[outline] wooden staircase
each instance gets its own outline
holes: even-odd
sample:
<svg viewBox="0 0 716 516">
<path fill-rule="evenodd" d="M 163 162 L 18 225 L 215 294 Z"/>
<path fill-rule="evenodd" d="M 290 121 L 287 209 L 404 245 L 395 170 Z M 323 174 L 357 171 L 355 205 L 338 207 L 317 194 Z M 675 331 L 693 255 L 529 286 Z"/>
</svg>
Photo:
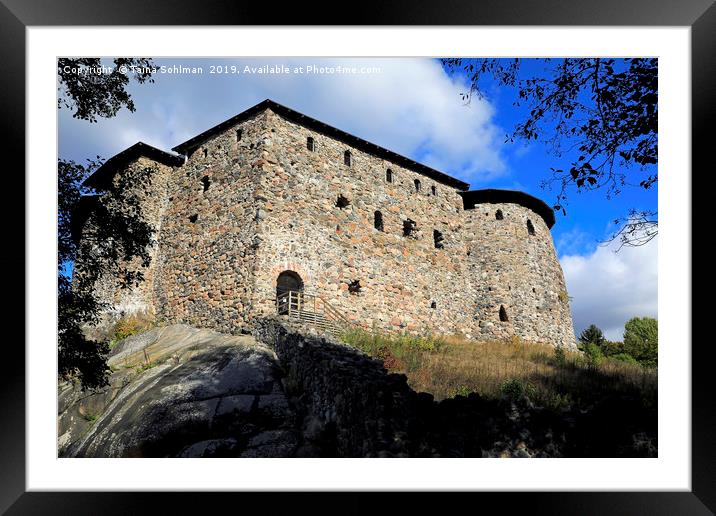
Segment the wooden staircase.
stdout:
<svg viewBox="0 0 716 516">
<path fill-rule="evenodd" d="M 324 299 L 322 297 L 293 290 L 288 290 L 276 296 L 276 306 L 278 314 L 286 317 L 290 320 L 306 324 L 313 327 L 321 333 L 327 333 L 337 337 L 351 325 L 350 321 Z"/>
</svg>

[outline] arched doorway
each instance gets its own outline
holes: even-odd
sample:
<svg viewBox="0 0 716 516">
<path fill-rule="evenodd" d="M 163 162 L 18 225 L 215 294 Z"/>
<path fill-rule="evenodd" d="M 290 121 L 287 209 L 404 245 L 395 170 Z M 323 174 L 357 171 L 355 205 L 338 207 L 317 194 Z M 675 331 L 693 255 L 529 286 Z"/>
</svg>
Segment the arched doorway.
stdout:
<svg viewBox="0 0 716 516">
<path fill-rule="evenodd" d="M 276 299 L 277 309 L 279 314 L 285 314 L 289 312 L 289 309 L 296 309 L 300 302 L 304 288 L 304 284 L 302 278 L 294 271 L 287 270 L 280 273 L 277 279 L 276 286 Z"/>
</svg>

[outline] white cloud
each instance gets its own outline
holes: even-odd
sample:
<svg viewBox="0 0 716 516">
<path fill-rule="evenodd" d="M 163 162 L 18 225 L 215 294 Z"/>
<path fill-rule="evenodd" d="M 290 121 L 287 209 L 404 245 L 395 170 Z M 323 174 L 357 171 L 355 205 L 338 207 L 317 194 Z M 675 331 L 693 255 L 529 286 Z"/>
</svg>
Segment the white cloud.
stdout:
<svg viewBox="0 0 716 516">
<path fill-rule="evenodd" d="M 657 247 L 657 237 L 650 242 L 644 246 L 631 248 L 624 247 L 618 253 L 614 253 L 615 245 L 599 247 L 591 254 L 583 256 L 579 255 L 566 255 L 560 259 L 571 300 L 575 330 L 578 334 L 591 323 L 601 328 L 609 340 L 622 340 L 624 323 L 633 317 L 657 317 L 657 278 L 658 274 Z"/>
<path fill-rule="evenodd" d="M 156 75 L 154 84 L 132 86 L 131 90 L 137 109 L 135 113 L 121 112 L 120 116 L 94 124 L 71 119 L 67 110 L 60 111 L 61 149 L 64 153 L 110 156 L 139 140 L 167 149 L 267 98 L 272 99 L 320 120 L 472 183 L 479 183 L 505 174 L 507 170 L 501 151 L 503 130 L 495 124 L 493 107 L 485 100 L 473 100 L 469 106 L 464 106 L 458 94 L 466 90 L 465 84 L 446 75 L 438 61 L 423 58 L 407 59 L 292 59 L 214 60 L 210 63 L 242 65 L 283 64 L 291 67 L 309 64 L 355 66 L 380 66 L 381 73 L 350 75 L 207 75 L 209 61 L 193 60 L 156 60 L 160 63 L 203 64 L 206 74 L 199 76 L 178 76 Z M 62 142 L 66 137 L 87 145 Z"/>
</svg>

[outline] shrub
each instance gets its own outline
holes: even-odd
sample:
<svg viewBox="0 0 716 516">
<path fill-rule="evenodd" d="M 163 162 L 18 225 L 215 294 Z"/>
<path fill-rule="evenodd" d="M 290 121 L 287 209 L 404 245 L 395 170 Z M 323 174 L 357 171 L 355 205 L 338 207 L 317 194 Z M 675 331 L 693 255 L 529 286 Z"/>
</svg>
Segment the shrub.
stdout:
<svg viewBox="0 0 716 516">
<path fill-rule="evenodd" d="M 117 320 L 111 333 L 109 346 L 111 350 L 120 341 L 132 335 L 145 332 L 153 327 L 154 323 L 150 316 L 143 314 L 136 314 L 131 316 L 121 318 Z"/>
<path fill-rule="evenodd" d="M 462 396 L 466 397 L 472 392 L 474 392 L 470 388 L 464 385 L 461 385 L 456 388 L 455 388 L 454 392 L 453 397 L 458 396 Z"/>
<path fill-rule="evenodd" d="M 629 354 L 640 363 L 647 366 L 656 366 L 658 358 L 658 323 L 656 319 L 646 317 L 642 318 L 636 317 L 631 319 L 625 324 L 624 339 L 624 352 Z"/>
<path fill-rule="evenodd" d="M 556 346 L 554 352 L 555 365 L 560 367 L 564 367 L 567 363 L 566 352 L 562 346 Z"/>
<path fill-rule="evenodd" d="M 515 400 L 522 398 L 524 396 L 528 398 L 534 399 L 537 391 L 536 387 L 528 381 L 521 379 L 515 378 L 504 381 L 501 386 L 500 390 L 502 394 L 510 399 Z"/>
<path fill-rule="evenodd" d="M 597 344 L 589 342 L 584 344 L 582 349 L 585 355 L 587 362 L 590 367 L 595 367 L 599 365 L 604 358 L 604 355 L 601 349 Z"/>
<path fill-rule="evenodd" d="M 618 354 L 611 355 L 608 357 L 612 360 L 629 363 L 636 364 L 640 363 L 636 360 L 636 359 L 627 353 L 616 353 Z"/>
<path fill-rule="evenodd" d="M 624 354 L 624 346 L 623 342 L 605 340 L 603 344 L 600 346 L 602 351 L 605 356 L 612 356 L 620 354 Z"/>
</svg>

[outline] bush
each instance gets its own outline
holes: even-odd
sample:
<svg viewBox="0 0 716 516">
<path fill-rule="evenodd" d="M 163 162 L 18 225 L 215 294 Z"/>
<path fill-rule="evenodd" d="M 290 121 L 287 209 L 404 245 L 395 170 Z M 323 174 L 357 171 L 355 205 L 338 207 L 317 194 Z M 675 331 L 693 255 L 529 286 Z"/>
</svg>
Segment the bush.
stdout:
<svg viewBox="0 0 716 516">
<path fill-rule="evenodd" d="M 556 346 L 554 352 L 555 365 L 560 367 L 564 367 L 567 363 L 567 359 L 565 349 L 561 346 Z"/>
<path fill-rule="evenodd" d="M 120 318 L 115 324 L 110 337 L 109 347 L 111 349 L 122 340 L 132 335 L 145 332 L 153 327 L 153 322 L 151 318 L 143 313 Z"/>
<path fill-rule="evenodd" d="M 636 360 L 636 359 L 627 353 L 616 353 L 618 354 L 611 355 L 608 357 L 612 360 L 629 363 L 636 364 L 640 363 Z"/>
<path fill-rule="evenodd" d="M 624 350 L 624 346 L 623 342 L 605 340 L 603 344 L 600 346 L 602 351 L 605 356 L 612 356 L 620 354 L 625 354 Z"/>
<path fill-rule="evenodd" d="M 537 391 L 536 387 L 528 381 L 521 379 L 511 379 L 503 382 L 500 389 L 502 394 L 510 399 L 515 400 L 522 398 L 524 396 L 528 398 L 534 399 L 536 395 Z"/>
<path fill-rule="evenodd" d="M 624 339 L 624 352 L 630 355 L 643 365 L 648 366 L 656 366 L 658 358 L 658 323 L 656 319 L 646 317 L 642 318 L 636 317 L 631 319 L 625 324 Z"/>
<path fill-rule="evenodd" d="M 595 367 L 599 365 L 604 358 L 604 355 L 600 347 L 596 344 L 590 342 L 583 345 L 583 350 L 585 355 L 587 359 L 587 362 L 590 367 Z"/>
</svg>

